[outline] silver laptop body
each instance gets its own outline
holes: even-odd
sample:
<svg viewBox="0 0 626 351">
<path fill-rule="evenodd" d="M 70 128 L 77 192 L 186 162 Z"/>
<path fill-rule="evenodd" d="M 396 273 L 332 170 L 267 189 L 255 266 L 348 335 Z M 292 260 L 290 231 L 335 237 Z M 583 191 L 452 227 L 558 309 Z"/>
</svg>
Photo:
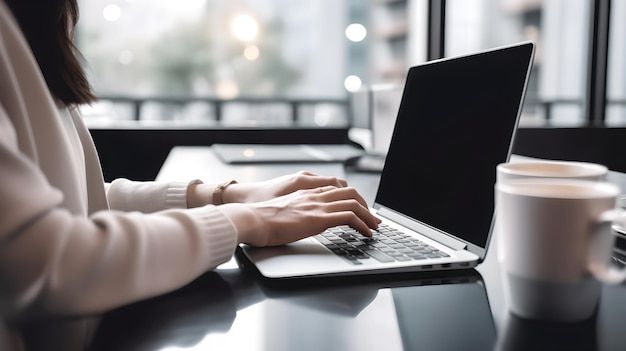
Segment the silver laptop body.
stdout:
<svg viewBox="0 0 626 351">
<path fill-rule="evenodd" d="M 277 279 L 381 273 L 443 270 L 471 268 L 481 263 L 486 254 L 494 223 L 494 199 L 495 169 L 498 164 L 509 160 L 534 57 L 534 43 L 522 42 L 466 55 L 427 62 L 409 69 L 391 141 L 375 199 L 371 209 L 382 220 L 384 226 L 398 230 L 442 253 L 439 257 L 381 262 L 372 256 L 361 260 L 347 259 L 334 253 L 321 242 L 320 235 L 279 247 L 259 248 L 243 245 L 237 250 L 241 263 L 254 266 L 265 278 Z"/>
</svg>

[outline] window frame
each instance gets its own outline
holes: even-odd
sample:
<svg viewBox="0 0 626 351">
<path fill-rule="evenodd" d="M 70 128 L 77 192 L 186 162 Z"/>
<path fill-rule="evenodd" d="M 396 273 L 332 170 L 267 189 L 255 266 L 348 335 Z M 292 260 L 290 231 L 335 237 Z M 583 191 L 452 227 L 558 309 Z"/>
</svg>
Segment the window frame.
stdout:
<svg viewBox="0 0 626 351">
<path fill-rule="evenodd" d="M 611 0 L 591 0 L 590 5 L 590 23 L 588 36 L 589 44 L 589 50 L 587 64 L 587 77 L 584 101 L 584 119 L 586 126 L 599 126 L 605 125 L 607 100 L 607 80 Z M 428 0 L 428 51 L 428 61 L 444 57 L 445 40 L 446 0 Z"/>
</svg>

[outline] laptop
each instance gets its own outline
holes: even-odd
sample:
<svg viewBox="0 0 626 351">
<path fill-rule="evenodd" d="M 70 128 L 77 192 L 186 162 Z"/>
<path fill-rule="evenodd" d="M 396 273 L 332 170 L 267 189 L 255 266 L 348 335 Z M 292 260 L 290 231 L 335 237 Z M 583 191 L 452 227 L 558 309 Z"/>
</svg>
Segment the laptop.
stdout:
<svg viewBox="0 0 626 351">
<path fill-rule="evenodd" d="M 243 144 L 228 144 L 216 143 L 211 146 L 216 155 L 224 162 L 228 164 L 289 163 L 343 162 L 351 158 L 364 154 L 365 152 L 362 148 L 349 144 Z"/>
<path fill-rule="evenodd" d="M 412 67 L 408 71 L 394 128 L 385 163 L 371 210 L 383 221 L 375 237 L 370 240 L 345 227 L 332 228 L 318 235 L 278 247 L 262 248 L 240 245 L 236 256 L 256 268 L 267 279 L 284 279 L 460 269 L 476 267 L 485 258 L 494 224 L 494 189 L 497 165 L 509 160 L 536 48 L 532 42 L 523 42 L 460 56 L 436 60 Z"/>
</svg>

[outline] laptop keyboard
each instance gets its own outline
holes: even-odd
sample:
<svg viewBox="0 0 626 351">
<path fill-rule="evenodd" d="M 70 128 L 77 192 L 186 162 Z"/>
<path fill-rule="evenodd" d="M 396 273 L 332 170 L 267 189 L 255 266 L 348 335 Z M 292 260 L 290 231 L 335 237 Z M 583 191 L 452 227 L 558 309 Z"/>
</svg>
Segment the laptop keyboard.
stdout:
<svg viewBox="0 0 626 351">
<path fill-rule="evenodd" d="M 402 232 L 382 223 L 371 238 L 364 236 L 354 229 L 348 226 L 340 226 L 331 228 L 313 237 L 334 253 L 348 260 L 354 264 L 358 265 L 364 263 L 361 261 L 373 259 L 382 262 L 392 262 L 418 260 L 429 258 L 449 257 L 449 255 L 428 244 Z"/>
</svg>

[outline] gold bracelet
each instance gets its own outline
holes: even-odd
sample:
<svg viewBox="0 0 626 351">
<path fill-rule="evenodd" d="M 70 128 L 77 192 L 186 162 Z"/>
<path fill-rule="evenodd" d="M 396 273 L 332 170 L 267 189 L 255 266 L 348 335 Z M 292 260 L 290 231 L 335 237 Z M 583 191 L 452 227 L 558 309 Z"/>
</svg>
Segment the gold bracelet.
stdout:
<svg viewBox="0 0 626 351">
<path fill-rule="evenodd" d="M 230 180 L 230 181 L 220 184 L 214 189 L 212 196 L 212 201 L 214 205 L 219 205 L 224 204 L 222 196 L 223 196 L 223 192 L 229 185 L 239 183 L 235 180 Z"/>
</svg>

